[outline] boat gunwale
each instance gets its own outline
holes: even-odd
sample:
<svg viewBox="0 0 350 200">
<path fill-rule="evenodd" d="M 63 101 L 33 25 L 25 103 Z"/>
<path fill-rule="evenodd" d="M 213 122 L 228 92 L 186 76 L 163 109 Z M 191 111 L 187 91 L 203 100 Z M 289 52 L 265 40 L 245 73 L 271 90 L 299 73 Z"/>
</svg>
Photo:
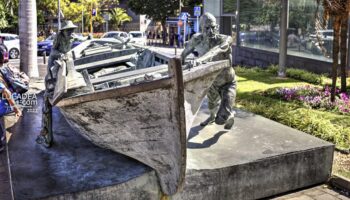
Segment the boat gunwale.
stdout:
<svg viewBox="0 0 350 200">
<path fill-rule="evenodd" d="M 167 77 L 162 79 L 151 81 L 153 82 L 144 82 L 137 85 L 128 85 L 124 87 L 115 88 L 98 91 L 86 93 L 62 99 L 62 100 L 55 105 L 58 107 L 64 107 L 71 106 L 76 104 L 94 101 L 118 97 L 121 97 L 132 94 L 154 90 L 164 88 L 170 88 L 172 85 L 172 77 Z"/>
<path fill-rule="evenodd" d="M 62 99 L 56 106 L 61 107 L 65 107 L 70 106 L 81 103 L 100 100 L 111 98 L 120 97 L 140 92 L 144 92 L 158 89 L 163 88 L 167 88 L 172 87 L 173 83 L 172 79 L 175 77 L 170 76 L 161 79 L 150 81 L 152 82 L 143 82 L 139 84 L 135 85 L 128 85 L 121 87 L 86 93 Z M 210 62 L 198 67 L 187 69 L 189 71 L 183 71 L 183 80 L 185 85 L 189 81 L 197 79 L 204 75 L 217 70 L 217 68 L 225 68 L 229 63 L 228 59 L 223 61 Z M 212 68 L 209 72 L 208 70 L 211 66 Z"/>
</svg>

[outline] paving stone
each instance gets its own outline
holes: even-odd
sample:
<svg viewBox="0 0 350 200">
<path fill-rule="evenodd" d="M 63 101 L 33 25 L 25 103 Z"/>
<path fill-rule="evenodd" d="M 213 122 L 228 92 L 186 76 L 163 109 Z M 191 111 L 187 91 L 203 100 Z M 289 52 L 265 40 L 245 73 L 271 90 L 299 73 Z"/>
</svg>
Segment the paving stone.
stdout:
<svg viewBox="0 0 350 200">
<path fill-rule="evenodd" d="M 12 200 L 11 195 L 10 193 L 0 193 L 0 199 L 3 200 Z"/>
<path fill-rule="evenodd" d="M 350 200 L 350 198 L 343 195 L 338 195 L 337 198 L 339 198 L 341 200 Z"/>
<path fill-rule="evenodd" d="M 323 191 L 333 196 L 338 196 L 339 194 L 339 193 L 335 191 L 328 188 L 324 188 L 326 189 L 323 189 Z"/>
<path fill-rule="evenodd" d="M 0 182 L 3 181 L 4 181 L 8 180 L 9 176 L 8 178 L 8 173 L 7 172 L 4 172 L 0 173 Z"/>
<path fill-rule="evenodd" d="M 7 167 L 2 165 L 0 165 L 0 173 L 7 172 Z"/>
<path fill-rule="evenodd" d="M 330 194 L 325 194 L 318 196 L 314 197 L 315 200 L 339 200 L 339 198 L 337 198 L 337 197 Z"/>
<path fill-rule="evenodd" d="M 305 190 L 305 194 L 312 197 L 317 196 L 324 194 L 325 194 L 325 192 L 317 188 L 313 188 L 309 190 Z"/>
<path fill-rule="evenodd" d="M 287 198 L 287 200 L 314 200 L 314 199 L 306 195 L 303 195 L 299 196 L 291 198 Z"/>
</svg>

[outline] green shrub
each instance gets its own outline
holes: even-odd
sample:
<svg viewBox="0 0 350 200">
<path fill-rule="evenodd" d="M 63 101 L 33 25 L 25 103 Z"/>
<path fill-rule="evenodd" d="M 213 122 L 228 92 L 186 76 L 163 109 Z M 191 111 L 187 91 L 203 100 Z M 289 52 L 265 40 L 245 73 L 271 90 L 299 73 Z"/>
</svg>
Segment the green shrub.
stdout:
<svg viewBox="0 0 350 200">
<path fill-rule="evenodd" d="M 325 79 L 325 75 L 321 75 L 306 71 L 306 70 L 291 68 L 287 68 L 286 72 L 286 76 L 294 79 L 304 81 L 309 83 L 314 84 L 320 85 L 323 84 L 323 80 Z M 267 71 L 273 74 L 277 74 L 279 69 L 277 65 L 272 65 L 268 67 Z"/>
<path fill-rule="evenodd" d="M 323 82 L 323 76 L 314 73 L 299 69 L 292 68 L 288 68 L 286 72 L 287 77 L 293 78 L 299 80 L 300 80 L 313 84 L 321 85 Z"/>
</svg>

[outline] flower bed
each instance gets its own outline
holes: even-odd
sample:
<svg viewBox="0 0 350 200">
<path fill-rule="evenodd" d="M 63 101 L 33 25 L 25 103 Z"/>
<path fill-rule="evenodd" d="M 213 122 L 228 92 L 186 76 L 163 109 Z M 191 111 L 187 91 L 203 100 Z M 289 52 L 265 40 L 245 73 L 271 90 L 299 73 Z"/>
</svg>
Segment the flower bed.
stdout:
<svg viewBox="0 0 350 200">
<path fill-rule="evenodd" d="M 350 114 L 350 95 L 345 93 L 340 93 L 338 88 L 336 91 L 336 98 L 335 102 L 331 102 L 330 98 L 331 94 L 329 85 L 322 88 L 320 87 L 309 85 L 305 85 L 303 86 L 299 86 L 290 88 L 286 87 L 281 87 L 272 89 L 265 92 L 264 91 L 264 95 L 272 97 L 281 99 L 285 101 L 294 101 L 302 104 L 308 107 L 315 109 L 319 109 L 328 111 L 337 112 L 343 114 Z"/>
</svg>

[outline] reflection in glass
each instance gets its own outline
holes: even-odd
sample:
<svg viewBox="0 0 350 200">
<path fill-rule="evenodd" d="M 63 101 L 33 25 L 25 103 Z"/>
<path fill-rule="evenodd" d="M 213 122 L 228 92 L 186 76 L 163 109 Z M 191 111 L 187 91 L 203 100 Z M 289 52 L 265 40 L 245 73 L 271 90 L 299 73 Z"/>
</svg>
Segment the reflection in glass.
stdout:
<svg viewBox="0 0 350 200">
<path fill-rule="evenodd" d="M 330 27 L 326 29 L 316 32 L 315 27 L 315 20 L 317 5 L 315 0 L 289 0 L 288 21 L 289 26 L 287 30 L 288 38 L 287 42 L 288 54 L 291 55 L 306 57 L 326 61 L 331 61 L 332 52 L 333 32 Z M 280 0 L 240 0 L 240 42 L 242 46 L 261 49 L 271 51 L 278 52 L 280 32 Z M 223 0 L 223 12 L 234 12 L 237 0 Z M 233 30 L 236 26 L 232 26 Z M 316 35 L 320 36 L 318 39 Z"/>
</svg>

